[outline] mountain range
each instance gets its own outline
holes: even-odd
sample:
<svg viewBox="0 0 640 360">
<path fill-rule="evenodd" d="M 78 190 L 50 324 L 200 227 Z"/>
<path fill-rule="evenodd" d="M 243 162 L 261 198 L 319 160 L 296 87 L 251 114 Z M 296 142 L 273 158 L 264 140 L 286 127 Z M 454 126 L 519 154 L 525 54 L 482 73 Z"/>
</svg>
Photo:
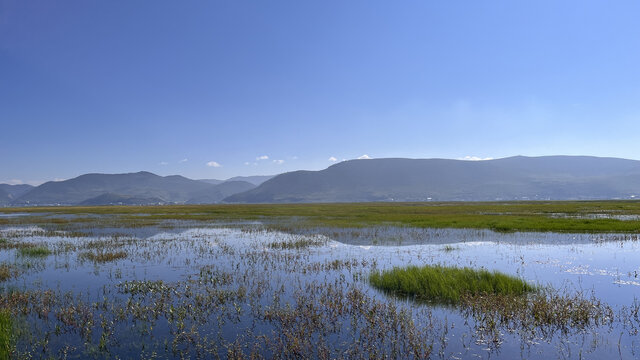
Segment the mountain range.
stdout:
<svg viewBox="0 0 640 360">
<path fill-rule="evenodd" d="M 518 156 L 493 160 L 475 161 L 440 159 L 409 159 L 397 158 L 348 160 L 318 171 L 295 171 L 273 176 L 236 177 L 225 181 L 211 179 L 193 180 L 178 175 L 160 176 L 147 172 L 120 174 L 86 174 L 69 180 L 45 183 L 39 186 L 0 184 L 0 206 L 63 205 L 109 205 L 114 204 L 133 205 L 169 204 L 250 203 L 337 202 L 400 201 L 458 201 L 631 199 L 640 196 L 640 161 L 623 159 L 580 156 L 555 156 L 533 157 Z"/>
<path fill-rule="evenodd" d="M 473 161 L 442 159 L 370 159 L 344 161 L 321 171 L 296 171 L 279 175 L 267 181 L 254 189 L 228 197 L 224 201 L 247 203 L 406 201 L 481 201 L 504 200 L 541 200 L 598 199 L 633 198 L 640 193 L 640 161 L 623 159 L 580 156 L 557 156 L 531 157 L 517 156 L 493 160 Z"/>
<path fill-rule="evenodd" d="M 237 192 L 242 192 L 252 189 L 255 185 L 242 181 L 228 181 L 216 185 L 175 175 L 162 177 L 148 172 L 139 172 L 123 174 L 87 174 L 71 179 L 63 181 L 50 181 L 34 188 L 21 195 L 10 202 L 12 206 L 55 205 L 113 205 L 117 204 L 128 205 L 216 203 Z"/>
<path fill-rule="evenodd" d="M 19 197 L 24 194 L 31 190 L 34 186 L 24 184 L 16 185 L 0 184 L 0 206 L 11 204 L 14 201 Z"/>
</svg>

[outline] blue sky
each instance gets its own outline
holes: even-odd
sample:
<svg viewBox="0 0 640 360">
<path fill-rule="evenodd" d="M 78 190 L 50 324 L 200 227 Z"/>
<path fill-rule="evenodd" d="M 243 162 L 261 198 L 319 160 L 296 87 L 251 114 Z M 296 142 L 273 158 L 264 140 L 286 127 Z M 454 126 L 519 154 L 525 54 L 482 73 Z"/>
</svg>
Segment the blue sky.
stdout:
<svg viewBox="0 0 640 360">
<path fill-rule="evenodd" d="M 632 1 L 130 1 L 42 1 L 0 0 L 0 182 L 39 182 L 73 177 L 88 172 L 118 173 L 145 170 L 163 175 L 180 174 L 194 178 L 226 178 L 237 175 L 270 174 L 299 169 L 322 169 L 336 161 L 362 156 L 428 158 L 495 158 L 516 155 L 582 154 L 640 159 L 640 2 Z"/>
</svg>

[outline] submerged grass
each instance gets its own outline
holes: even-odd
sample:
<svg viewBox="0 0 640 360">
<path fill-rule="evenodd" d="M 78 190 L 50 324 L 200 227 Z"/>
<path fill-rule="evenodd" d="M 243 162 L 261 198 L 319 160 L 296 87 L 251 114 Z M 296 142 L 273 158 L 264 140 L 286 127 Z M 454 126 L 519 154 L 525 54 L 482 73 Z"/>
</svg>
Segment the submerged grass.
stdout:
<svg viewBox="0 0 640 360">
<path fill-rule="evenodd" d="M 422 267 L 412 266 L 401 268 L 396 267 L 390 270 L 373 272 L 369 279 L 373 286 L 386 292 L 402 296 L 410 296 L 422 301 L 451 304 L 458 304 L 463 296 L 482 294 L 497 294 L 511 296 L 516 296 L 535 291 L 535 287 L 516 277 L 498 272 L 490 272 L 486 270 L 477 270 L 466 268 L 447 267 L 439 265 Z"/>
</svg>

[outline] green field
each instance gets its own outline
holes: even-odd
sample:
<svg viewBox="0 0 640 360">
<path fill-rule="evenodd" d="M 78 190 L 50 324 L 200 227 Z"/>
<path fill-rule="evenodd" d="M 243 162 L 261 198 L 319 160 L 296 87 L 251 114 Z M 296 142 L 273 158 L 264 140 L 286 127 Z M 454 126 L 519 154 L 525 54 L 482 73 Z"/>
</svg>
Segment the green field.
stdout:
<svg viewBox="0 0 640 360">
<path fill-rule="evenodd" d="M 376 203 L 298 204 L 289 204 L 156 206 L 53 207 L 3 208 L 1 212 L 24 212 L 78 214 L 106 214 L 119 215 L 120 221 L 149 225 L 162 220 L 231 221 L 264 221 L 283 226 L 308 227 L 326 226 L 331 227 L 360 227 L 385 225 L 427 228 L 458 228 L 489 229 L 502 232 L 517 231 L 548 231 L 570 233 L 598 232 L 603 233 L 617 232 L 628 233 L 640 231 L 640 201 L 552 201 L 548 202 L 480 202 Z M 57 223 L 89 221 L 81 216 L 74 219 L 55 219 Z M 20 222 L 19 218 L 0 218 L 0 225 Z"/>
</svg>

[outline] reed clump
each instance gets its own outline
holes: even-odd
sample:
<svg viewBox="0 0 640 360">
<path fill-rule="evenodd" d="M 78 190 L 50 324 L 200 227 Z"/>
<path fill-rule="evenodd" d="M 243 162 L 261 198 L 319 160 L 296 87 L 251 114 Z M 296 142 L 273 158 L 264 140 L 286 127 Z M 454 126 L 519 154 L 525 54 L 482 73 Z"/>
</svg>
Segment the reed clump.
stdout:
<svg viewBox="0 0 640 360">
<path fill-rule="evenodd" d="M 466 268 L 449 267 L 438 265 L 428 265 L 423 267 L 413 266 L 402 268 L 397 267 L 386 271 L 376 271 L 371 274 L 369 280 L 373 286 L 386 292 L 402 296 L 413 297 L 418 300 L 432 302 L 450 304 L 458 304 L 463 296 L 471 294 L 496 294 L 512 296 L 516 296 L 535 291 L 536 287 L 519 278 L 495 271 L 491 272 L 483 269 L 477 270 Z"/>
</svg>

